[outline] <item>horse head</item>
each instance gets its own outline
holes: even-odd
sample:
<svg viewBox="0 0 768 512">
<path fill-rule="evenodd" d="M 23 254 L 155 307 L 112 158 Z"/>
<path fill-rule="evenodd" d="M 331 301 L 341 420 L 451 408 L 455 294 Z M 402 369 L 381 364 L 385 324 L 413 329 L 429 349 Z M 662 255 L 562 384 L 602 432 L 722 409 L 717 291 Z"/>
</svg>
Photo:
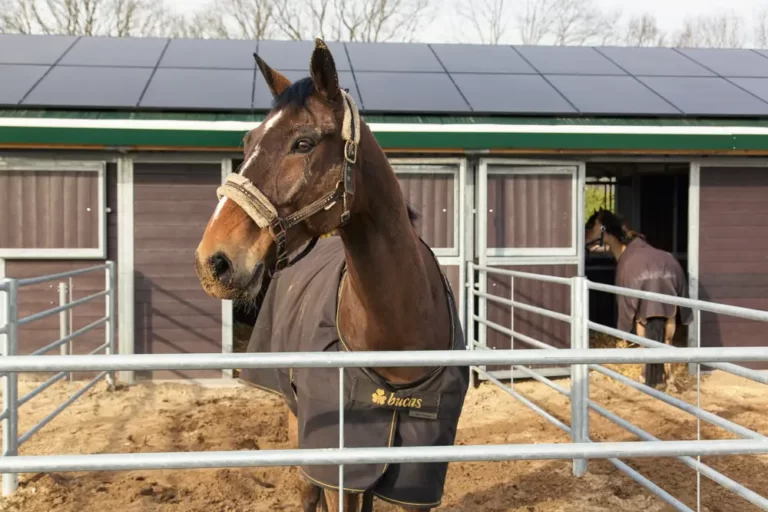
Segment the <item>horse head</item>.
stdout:
<svg viewBox="0 0 768 512">
<path fill-rule="evenodd" d="M 197 273 L 204 290 L 214 298 L 252 300 L 257 294 L 266 275 L 270 276 L 293 263 L 289 258 L 309 242 L 300 257 L 310 250 L 317 238 L 343 225 L 349 218 L 354 189 L 360 126 L 358 110 L 350 96 L 340 88 L 334 59 L 322 40 L 317 39 L 310 63 L 310 76 L 293 83 L 254 54 L 258 66 L 273 96 L 273 107 L 262 123 L 244 137 L 244 163 L 218 190 L 219 201 L 207 225 L 195 255 Z"/>
<path fill-rule="evenodd" d="M 625 245 L 635 238 L 644 238 L 642 235 L 632 230 L 621 216 L 606 209 L 601 208 L 593 213 L 586 222 L 585 229 L 585 238 L 587 250 L 591 251 L 604 250 L 605 247 L 617 246 L 621 244 Z"/>
</svg>

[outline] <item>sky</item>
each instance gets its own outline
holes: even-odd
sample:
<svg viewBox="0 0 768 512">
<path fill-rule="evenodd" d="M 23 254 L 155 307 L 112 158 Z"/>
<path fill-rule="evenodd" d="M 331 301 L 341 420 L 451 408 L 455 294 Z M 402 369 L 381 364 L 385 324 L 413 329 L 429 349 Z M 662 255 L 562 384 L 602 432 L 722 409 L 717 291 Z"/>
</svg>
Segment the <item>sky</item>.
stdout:
<svg viewBox="0 0 768 512">
<path fill-rule="evenodd" d="M 654 15 L 662 29 L 668 31 L 674 31 L 679 28 L 687 17 L 703 14 L 711 14 L 728 10 L 732 11 L 741 16 L 749 23 L 753 13 L 760 8 L 768 7 L 768 0 L 618 0 L 594 0 L 598 4 L 609 10 L 620 9 L 625 17 L 647 13 Z M 454 36 L 453 27 L 458 19 L 452 19 L 453 14 L 446 10 L 427 30 L 419 40 L 426 42 L 444 42 Z M 170 4 L 180 12 L 187 12 L 206 4 L 208 0 L 169 0 Z M 441 0 L 448 4 L 453 3 L 448 0 Z M 465 0 L 469 3 L 474 0 Z"/>
</svg>

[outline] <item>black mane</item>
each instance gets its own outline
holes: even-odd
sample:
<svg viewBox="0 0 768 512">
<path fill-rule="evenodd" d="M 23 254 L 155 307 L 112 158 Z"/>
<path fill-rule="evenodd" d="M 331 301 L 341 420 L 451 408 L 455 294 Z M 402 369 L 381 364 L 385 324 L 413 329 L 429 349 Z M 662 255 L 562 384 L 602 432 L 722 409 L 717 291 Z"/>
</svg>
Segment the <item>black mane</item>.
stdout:
<svg viewBox="0 0 768 512">
<path fill-rule="evenodd" d="M 314 83 L 310 77 L 305 77 L 293 83 L 284 90 L 277 96 L 273 99 L 272 110 L 278 110 L 290 106 L 301 108 L 305 108 L 308 100 L 315 92 L 315 87 Z"/>
</svg>

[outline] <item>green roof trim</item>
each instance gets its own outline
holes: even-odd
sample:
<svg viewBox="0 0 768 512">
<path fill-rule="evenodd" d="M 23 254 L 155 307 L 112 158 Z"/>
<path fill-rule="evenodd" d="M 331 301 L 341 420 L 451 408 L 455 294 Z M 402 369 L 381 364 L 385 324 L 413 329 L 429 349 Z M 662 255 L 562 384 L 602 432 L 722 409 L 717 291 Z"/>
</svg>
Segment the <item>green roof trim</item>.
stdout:
<svg viewBox="0 0 768 512">
<path fill-rule="evenodd" d="M 520 150 L 614 150 L 697 151 L 768 150 L 768 137 L 759 136 L 701 135 L 614 134 L 534 133 L 498 133 L 376 132 L 375 136 L 384 149 L 403 149 Z M 159 147 L 231 149 L 240 147 L 244 133 L 227 131 L 111 129 L 32 127 L 0 127 L 0 145 L 35 145 L 121 147 Z"/>
</svg>

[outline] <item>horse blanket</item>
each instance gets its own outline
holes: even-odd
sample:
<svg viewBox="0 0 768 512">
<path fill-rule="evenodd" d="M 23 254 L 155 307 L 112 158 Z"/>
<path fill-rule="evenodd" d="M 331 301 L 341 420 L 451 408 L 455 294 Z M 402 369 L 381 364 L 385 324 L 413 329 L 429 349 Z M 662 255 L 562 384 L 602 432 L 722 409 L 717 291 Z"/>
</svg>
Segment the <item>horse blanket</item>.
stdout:
<svg viewBox="0 0 768 512">
<path fill-rule="evenodd" d="M 616 285 L 621 287 L 688 298 L 688 288 L 685 274 L 680 264 L 670 253 L 653 247 L 641 238 L 636 238 L 629 243 L 618 261 L 616 271 Z M 618 310 L 617 329 L 632 333 L 636 320 L 644 324 L 652 317 L 674 317 L 679 309 L 680 321 L 687 326 L 693 321 L 693 313 L 691 309 L 654 301 L 625 296 L 617 294 Z"/>
<path fill-rule="evenodd" d="M 391 385 L 371 369 L 351 368 L 344 369 L 345 421 L 345 447 L 431 446 L 454 445 L 457 424 L 468 387 L 469 367 L 440 367 L 418 381 L 407 385 Z M 320 238 L 312 253 L 274 278 L 267 291 L 248 348 L 248 352 L 286 351 L 331 352 L 347 349 L 337 326 L 338 298 L 344 283 L 345 265 L 343 246 L 340 237 Z M 298 418 L 299 447 L 303 449 L 338 448 L 338 368 L 298 369 L 243 369 L 240 378 L 251 384 L 280 393 L 291 410 Z M 441 502 L 448 463 L 428 463 L 344 465 L 344 488 L 345 492 L 363 492 L 370 489 L 379 498 L 396 504 L 419 507 L 437 507 Z M 338 465 L 302 466 L 302 472 L 315 484 L 327 489 L 338 490 Z M 463 335 L 452 293 L 447 279 L 442 276 L 452 319 L 452 338 L 446 341 L 446 349 L 465 350 Z"/>
</svg>

